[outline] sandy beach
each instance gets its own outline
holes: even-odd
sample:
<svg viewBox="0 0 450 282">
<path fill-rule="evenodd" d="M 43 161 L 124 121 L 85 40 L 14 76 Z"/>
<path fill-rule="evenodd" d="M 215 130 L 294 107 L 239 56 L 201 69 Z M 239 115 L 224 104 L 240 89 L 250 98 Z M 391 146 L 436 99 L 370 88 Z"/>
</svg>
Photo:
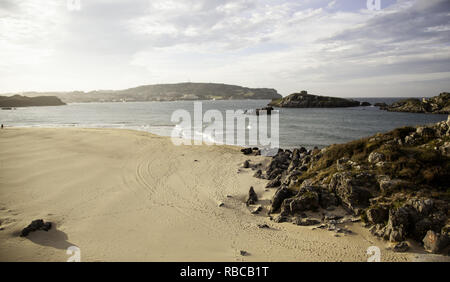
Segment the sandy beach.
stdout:
<svg viewBox="0 0 450 282">
<path fill-rule="evenodd" d="M 410 253 L 395 253 L 386 249 L 386 243 L 375 238 L 359 223 L 347 224 L 354 234 L 337 236 L 329 231 L 296 226 L 291 223 L 276 224 L 268 219 L 265 208 L 259 215 L 252 215 L 244 202 L 250 186 L 254 187 L 263 205 L 268 205 L 275 190 L 265 190 L 266 180 L 253 178 L 254 170 L 239 168 L 245 160 L 250 159 L 254 162 L 264 161 L 265 157 L 241 155 L 238 147 L 226 146 L 174 146 L 169 138 L 136 131 L 115 129 L 87 129 L 65 128 L 52 129 L 32 128 L 8 128 L 0 131 L 0 261 L 66 261 L 69 257 L 65 250 L 72 245 L 81 249 L 81 261 L 367 261 L 366 249 L 370 246 L 381 247 L 381 261 L 407 261 L 417 259 L 417 255 Z M 18 237 L 19 232 L 34 219 L 43 219 L 55 224 L 49 232 L 37 231 L 26 237 Z M 269 229 L 257 228 L 260 223 L 270 225 Z M 241 250 L 248 252 L 249 256 L 240 256 Z M 225 206 L 219 207 L 221 201 Z"/>
</svg>

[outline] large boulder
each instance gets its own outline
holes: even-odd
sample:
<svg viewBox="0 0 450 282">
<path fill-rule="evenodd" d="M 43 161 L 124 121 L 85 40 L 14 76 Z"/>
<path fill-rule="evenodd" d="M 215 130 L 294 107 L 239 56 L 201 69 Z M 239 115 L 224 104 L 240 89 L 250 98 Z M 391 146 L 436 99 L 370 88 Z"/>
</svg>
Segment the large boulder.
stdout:
<svg viewBox="0 0 450 282">
<path fill-rule="evenodd" d="M 407 235 L 411 233 L 413 226 L 413 218 L 416 218 L 415 210 L 408 206 L 404 206 L 397 209 L 391 209 L 389 212 L 389 219 L 385 231 L 384 238 L 392 242 L 399 242 L 404 241 Z"/>
<path fill-rule="evenodd" d="M 291 214 L 293 214 L 309 210 L 317 210 L 319 207 L 319 196 L 317 192 L 307 191 L 298 196 L 291 201 L 289 203 L 289 210 Z"/>
<path fill-rule="evenodd" d="M 269 180 L 271 180 L 282 174 L 285 170 L 287 170 L 290 164 L 291 160 L 289 151 L 284 151 L 280 150 L 272 159 L 268 165 L 266 170 L 266 174 L 267 174 Z"/>
<path fill-rule="evenodd" d="M 350 212 L 355 214 L 359 214 L 364 209 L 368 207 L 369 203 L 369 199 L 372 198 L 372 191 L 376 191 L 378 189 L 375 178 L 373 175 L 365 173 L 361 173 L 354 175 L 349 172 L 340 172 L 334 174 L 331 179 L 329 186 L 330 190 L 335 192 L 335 193 L 339 198 L 344 208 Z"/>
<path fill-rule="evenodd" d="M 385 155 L 379 152 L 373 152 L 369 154 L 368 158 L 368 162 L 371 163 L 376 164 L 376 163 L 385 161 L 386 159 Z"/>
<path fill-rule="evenodd" d="M 406 180 L 400 179 L 392 179 L 388 176 L 384 175 L 379 175 L 377 178 L 378 188 L 379 186 L 380 191 L 386 194 L 388 194 L 394 192 L 398 190 L 402 190 L 412 188 L 414 188 L 415 185 L 411 182 Z"/>
<path fill-rule="evenodd" d="M 428 138 L 433 138 L 435 136 L 435 132 L 432 128 L 428 127 L 419 127 L 416 129 L 416 133 L 423 138 L 427 139 Z"/>
<path fill-rule="evenodd" d="M 378 206 L 368 208 L 366 212 L 366 216 L 369 223 L 374 224 L 379 224 L 384 223 L 387 219 L 388 221 L 389 212 L 389 208 L 385 206 L 378 205 Z"/>
<path fill-rule="evenodd" d="M 275 188 L 280 186 L 281 184 L 281 175 L 278 175 L 278 176 L 270 181 L 269 182 L 266 186 L 266 188 Z"/>
<path fill-rule="evenodd" d="M 273 197 L 271 207 L 269 212 L 272 213 L 277 212 L 280 208 L 284 200 L 293 196 L 293 193 L 287 187 L 283 186 L 281 186 L 276 192 Z"/>
<path fill-rule="evenodd" d="M 283 176 L 282 175 L 284 172 L 284 170 L 280 168 L 276 168 L 274 169 L 270 169 L 266 170 L 266 175 L 268 180 L 272 180 L 279 176 Z"/>
<path fill-rule="evenodd" d="M 287 185 L 288 187 L 290 184 L 294 184 L 298 183 L 298 178 L 304 173 L 300 170 L 296 169 L 291 171 L 284 177 L 284 179 L 283 183 Z"/>
</svg>

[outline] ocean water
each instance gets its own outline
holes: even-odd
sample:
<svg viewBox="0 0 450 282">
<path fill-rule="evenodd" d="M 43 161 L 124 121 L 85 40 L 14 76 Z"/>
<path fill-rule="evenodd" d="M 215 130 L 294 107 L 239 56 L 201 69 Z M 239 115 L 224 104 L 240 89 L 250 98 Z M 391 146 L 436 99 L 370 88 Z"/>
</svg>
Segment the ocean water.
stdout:
<svg viewBox="0 0 450 282">
<path fill-rule="evenodd" d="M 213 141 L 215 136 L 205 135 L 204 130 L 195 127 L 191 136 L 187 133 L 187 129 L 176 125 L 171 119 L 172 113 L 177 110 L 185 110 L 190 113 L 193 119 L 194 102 L 188 101 L 179 101 L 175 102 L 140 102 L 118 103 L 76 103 L 55 107 L 40 107 L 18 108 L 14 110 L 0 110 L 0 122 L 6 126 L 27 127 L 76 127 L 99 128 L 121 128 L 145 131 L 170 137 L 175 127 L 178 135 L 182 137 L 198 139 L 202 137 L 206 140 Z M 322 147 L 332 144 L 343 143 L 356 139 L 369 136 L 379 132 L 384 132 L 398 127 L 418 125 L 433 123 L 448 119 L 446 115 L 399 113 L 383 111 L 373 107 L 338 108 L 332 109 L 299 109 L 281 108 L 279 116 L 279 145 L 283 148 L 292 148 L 303 146 L 310 148 L 315 146 Z M 202 111 L 219 110 L 225 118 L 225 110 L 249 110 L 264 107 L 270 101 L 266 100 L 242 100 L 238 101 L 202 101 Z M 381 102 L 392 103 L 399 98 L 354 98 L 360 101 L 367 101 L 371 103 Z M 216 139 L 230 133 L 231 127 L 225 123 L 223 131 L 216 134 Z M 244 146 L 252 140 L 247 138 L 244 145 L 237 142 L 226 142 Z M 248 129 L 255 125 L 248 123 L 244 126 Z M 204 124 L 203 129 L 208 125 Z"/>
</svg>

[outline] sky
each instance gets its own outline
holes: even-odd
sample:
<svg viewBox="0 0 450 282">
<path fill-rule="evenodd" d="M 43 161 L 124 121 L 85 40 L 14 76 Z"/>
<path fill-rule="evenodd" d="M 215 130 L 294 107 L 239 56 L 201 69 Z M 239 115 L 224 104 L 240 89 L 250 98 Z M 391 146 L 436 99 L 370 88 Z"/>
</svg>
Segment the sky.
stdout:
<svg viewBox="0 0 450 282">
<path fill-rule="evenodd" d="M 254 87 L 275 88 L 283 96 L 306 89 L 312 94 L 346 97 L 410 97 L 434 96 L 444 91 L 450 91 L 450 0 L 370 0 L 369 6 L 366 0 L 145 0 L 0 0 L 0 93 L 31 91 L 61 91 L 111 89 L 122 89 L 149 84 L 189 82 L 212 82 Z"/>
</svg>

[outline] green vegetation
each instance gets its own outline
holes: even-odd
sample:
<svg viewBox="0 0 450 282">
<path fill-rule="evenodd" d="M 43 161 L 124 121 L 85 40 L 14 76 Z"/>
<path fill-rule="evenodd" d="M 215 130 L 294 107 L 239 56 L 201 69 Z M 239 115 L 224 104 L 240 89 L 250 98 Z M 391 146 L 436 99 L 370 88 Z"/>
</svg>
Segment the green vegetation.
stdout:
<svg viewBox="0 0 450 282">
<path fill-rule="evenodd" d="M 405 180 L 405 182 L 399 182 L 391 187 L 392 190 L 415 190 L 415 186 L 427 185 L 444 189 L 448 189 L 448 179 L 450 179 L 450 158 L 440 153 L 436 148 L 437 143 L 441 144 L 450 141 L 448 136 L 442 137 L 439 142 L 436 138 L 428 140 L 426 138 L 418 139 L 422 141 L 414 145 L 410 145 L 404 144 L 405 137 L 415 132 L 417 128 L 409 127 L 402 127 L 384 134 L 378 134 L 374 136 L 357 140 L 344 144 L 331 145 L 314 157 L 316 160 L 308 170 L 299 177 L 299 184 L 308 179 L 314 183 L 329 183 L 332 175 L 339 171 L 337 161 L 344 158 L 353 162 L 357 167 L 351 167 L 344 170 L 355 174 L 359 173 L 363 170 L 376 175 L 384 175 L 389 176 L 393 179 Z M 376 165 L 368 162 L 369 155 L 373 152 L 377 152 L 384 156 L 384 161 Z M 411 183 L 414 185 L 407 185 L 404 183 Z M 401 146 L 398 142 L 402 142 Z"/>
</svg>

